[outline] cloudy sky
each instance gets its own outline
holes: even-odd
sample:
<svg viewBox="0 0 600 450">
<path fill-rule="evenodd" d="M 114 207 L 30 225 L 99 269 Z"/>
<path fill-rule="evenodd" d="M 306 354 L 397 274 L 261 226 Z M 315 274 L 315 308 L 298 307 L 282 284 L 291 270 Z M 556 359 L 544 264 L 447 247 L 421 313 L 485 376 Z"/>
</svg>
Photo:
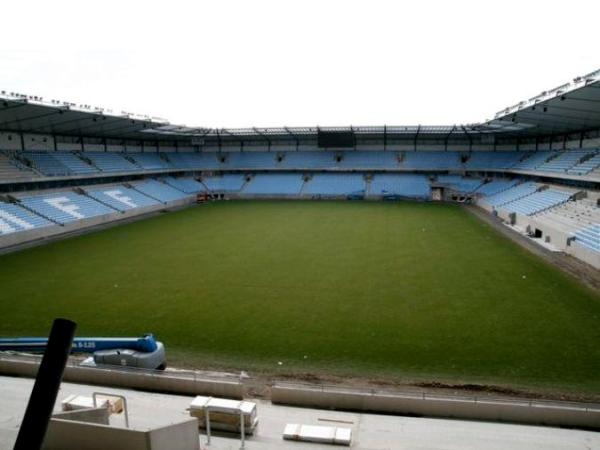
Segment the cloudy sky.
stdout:
<svg viewBox="0 0 600 450">
<path fill-rule="evenodd" d="M 163 117 L 177 124 L 217 127 L 332 125 L 395 125 L 472 123 L 491 118 L 496 111 L 600 67 L 599 1 L 505 0 L 501 2 L 453 0 L 380 1 L 376 0 L 228 1 L 38 1 L 19 0 L 2 5 L 3 24 L 0 28 L 0 89 Z"/>
</svg>

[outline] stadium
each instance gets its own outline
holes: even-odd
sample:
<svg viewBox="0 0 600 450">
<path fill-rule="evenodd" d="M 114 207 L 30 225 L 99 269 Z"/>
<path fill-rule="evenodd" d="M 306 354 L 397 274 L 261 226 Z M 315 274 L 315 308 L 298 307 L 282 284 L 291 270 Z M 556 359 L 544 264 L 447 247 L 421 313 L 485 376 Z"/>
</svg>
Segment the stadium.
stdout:
<svg viewBox="0 0 600 450">
<path fill-rule="evenodd" d="M 344 446 L 360 449 L 600 449 L 600 71 L 591 55 L 596 16 L 592 6 L 506 2 L 492 11 L 464 2 L 324 2 L 226 2 L 114 4 L 109 0 L 97 5 L 12 5 L 1 31 L 5 42 L 36 50 L 0 51 L 0 323 L 0 448 L 81 450 L 320 449 Z"/>
</svg>

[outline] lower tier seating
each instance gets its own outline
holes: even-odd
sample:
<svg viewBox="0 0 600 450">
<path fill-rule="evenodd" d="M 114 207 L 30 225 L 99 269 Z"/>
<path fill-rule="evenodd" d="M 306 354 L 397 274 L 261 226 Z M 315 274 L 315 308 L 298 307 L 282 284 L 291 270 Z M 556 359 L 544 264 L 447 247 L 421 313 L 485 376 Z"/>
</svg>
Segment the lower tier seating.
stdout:
<svg viewBox="0 0 600 450">
<path fill-rule="evenodd" d="M 369 195 L 395 196 L 399 196 L 417 198 L 429 198 L 431 189 L 428 178 L 424 175 L 408 174 L 376 174 L 371 181 Z"/>
<path fill-rule="evenodd" d="M 85 188 L 86 192 L 89 196 L 106 205 L 119 211 L 125 211 L 136 208 L 160 204 L 158 200 L 149 197 L 135 190 L 122 185 L 99 188 Z"/>
<path fill-rule="evenodd" d="M 70 191 L 63 191 L 50 194 L 46 194 L 23 197 L 19 199 L 24 206 L 38 214 L 60 224 L 72 222 L 80 219 L 89 218 L 106 214 L 114 213 L 115 210 L 104 205 L 89 197 Z"/>
<path fill-rule="evenodd" d="M 53 225 L 53 223 L 42 217 L 16 204 L 0 202 L 0 235 L 4 235 L 20 231 L 24 231 Z"/>
<path fill-rule="evenodd" d="M 156 180 L 150 179 L 139 182 L 133 183 L 132 187 L 143 194 L 159 201 L 165 203 L 182 199 L 189 195 L 172 187 L 166 183 L 162 183 Z"/>
</svg>

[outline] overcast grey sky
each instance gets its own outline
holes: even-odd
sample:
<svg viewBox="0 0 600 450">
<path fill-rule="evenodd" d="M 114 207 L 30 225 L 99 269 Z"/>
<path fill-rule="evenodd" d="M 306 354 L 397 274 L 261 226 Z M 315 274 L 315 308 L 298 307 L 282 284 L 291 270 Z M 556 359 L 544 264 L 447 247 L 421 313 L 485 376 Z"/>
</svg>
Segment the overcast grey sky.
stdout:
<svg viewBox="0 0 600 450">
<path fill-rule="evenodd" d="M 501 2 L 453 0 L 377 1 L 312 1 L 112 1 L 23 1 L 3 3 L 0 33 L 0 89 L 164 117 L 177 124 L 217 127 L 332 125 L 392 125 L 472 123 L 491 118 L 496 111 L 600 67 L 599 1 L 505 0 Z"/>
</svg>

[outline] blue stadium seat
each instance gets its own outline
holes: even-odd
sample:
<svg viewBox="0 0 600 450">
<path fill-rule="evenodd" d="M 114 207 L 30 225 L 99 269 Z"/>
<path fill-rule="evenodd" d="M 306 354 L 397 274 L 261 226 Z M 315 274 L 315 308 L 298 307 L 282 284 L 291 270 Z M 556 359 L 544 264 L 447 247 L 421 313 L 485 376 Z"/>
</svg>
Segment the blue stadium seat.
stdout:
<svg viewBox="0 0 600 450">
<path fill-rule="evenodd" d="M 169 185 L 182 192 L 190 194 L 193 194 L 206 191 L 206 189 L 201 183 L 190 177 L 185 177 L 177 178 L 168 176 L 170 177 L 163 177 L 161 180 Z"/>
<path fill-rule="evenodd" d="M 182 199 L 189 197 L 189 194 L 184 193 L 164 183 L 152 179 L 148 179 L 140 182 L 132 183 L 132 187 L 143 194 L 159 201 L 165 203 Z"/>
<path fill-rule="evenodd" d="M 366 185 L 362 174 L 339 174 L 315 174 L 306 184 L 302 193 L 317 195 L 359 195 L 365 193 Z"/>
<path fill-rule="evenodd" d="M 507 169 L 515 165 L 525 156 L 526 152 L 516 151 L 474 151 L 470 153 L 469 158 L 464 165 L 465 169 L 470 170 L 498 170 Z"/>
<path fill-rule="evenodd" d="M 461 168 L 460 152 L 451 151 L 406 151 L 403 158 L 400 166 L 407 169 L 436 170 L 456 170 Z"/>
<path fill-rule="evenodd" d="M 140 167 L 134 164 L 122 156 L 122 153 L 104 152 L 86 152 L 81 155 L 87 158 L 97 167 L 103 172 L 126 172 L 141 171 Z"/>
<path fill-rule="evenodd" d="M 472 193 L 483 184 L 483 180 L 476 178 L 466 178 L 459 175 L 439 175 L 437 178 L 437 182 L 448 186 L 452 189 L 460 193 Z"/>
<path fill-rule="evenodd" d="M 271 194 L 275 195 L 280 194 L 288 195 L 295 194 L 299 194 L 304 182 L 303 177 L 299 174 L 260 174 L 256 175 L 244 186 L 243 193 L 248 194 Z"/>
<path fill-rule="evenodd" d="M 53 223 L 42 217 L 16 204 L 0 202 L 0 235 L 4 235 L 16 232 L 45 227 L 53 225 Z"/>
<path fill-rule="evenodd" d="M 501 192 L 514 186 L 519 182 L 516 180 L 494 180 L 482 185 L 477 189 L 474 192 L 481 194 L 483 196 L 491 196 Z"/>
<path fill-rule="evenodd" d="M 155 170 L 170 169 L 174 167 L 167 161 L 161 158 L 161 155 L 158 153 L 128 153 L 127 155 L 129 159 L 133 160 L 135 164 L 136 164 L 143 169 L 148 170 Z"/>
<path fill-rule="evenodd" d="M 125 211 L 136 208 L 161 204 L 160 202 L 133 189 L 120 185 L 113 186 L 100 188 L 86 188 L 85 190 L 88 195 L 96 200 L 113 208 L 119 211 Z"/>
<path fill-rule="evenodd" d="M 114 213 L 116 211 L 84 195 L 81 195 L 71 191 L 64 191 L 54 193 L 23 197 L 18 200 L 29 209 L 60 224 L 72 222 L 81 219 L 93 217 L 106 214 Z"/>
<path fill-rule="evenodd" d="M 600 253 L 600 223 L 595 223 L 578 230 L 575 233 L 576 242 L 580 244 L 590 250 Z"/>
<path fill-rule="evenodd" d="M 530 216 L 570 200 L 571 194 L 567 192 L 554 189 L 545 189 L 504 204 L 502 208 L 512 212 L 516 212 L 520 214 Z"/>
<path fill-rule="evenodd" d="M 33 167 L 44 175 L 51 176 L 62 176 L 71 175 L 73 172 L 64 164 L 53 156 L 52 152 L 23 152 L 22 155 L 31 162 Z"/>
<path fill-rule="evenodd" d="M 428 179 L 425 175 L 409 174 L 375 174 L 371 180 L 369 194 L 373 195 L 392 196 L 400 196 L 425 199 L 430 197 L 430 185 Z"/>
<path fill-rule="evenodd" d="M 507 189 L 490 196 L 486 197 L 485 201 L 492 206 L 496 207 L 496 208 L 508 203 L 529 195 L 530 195 L 538 190 L 538 186 L 530 182 L 525 182 L 527 183 L 520 184 Z"/>
<path fill-rule="evenodd" d="M 245 176 L 241 174 L 225 174 L 221 176 L 209 177 L 202 177 L 202 183 L 211 191 L 219 193 L 224 192 L 236 192 L 241 189 L 245 182 Z"/>
<path fill-rule="evenodd" d="M 71 174 L 83 175 L 87 174 L 98 173 L 99 171 L 97 168 L 89 164 L 80 158 L 76 154 L 69 152 L 53 152 L 52 156 L 70 170 Z"/>
</svg>

